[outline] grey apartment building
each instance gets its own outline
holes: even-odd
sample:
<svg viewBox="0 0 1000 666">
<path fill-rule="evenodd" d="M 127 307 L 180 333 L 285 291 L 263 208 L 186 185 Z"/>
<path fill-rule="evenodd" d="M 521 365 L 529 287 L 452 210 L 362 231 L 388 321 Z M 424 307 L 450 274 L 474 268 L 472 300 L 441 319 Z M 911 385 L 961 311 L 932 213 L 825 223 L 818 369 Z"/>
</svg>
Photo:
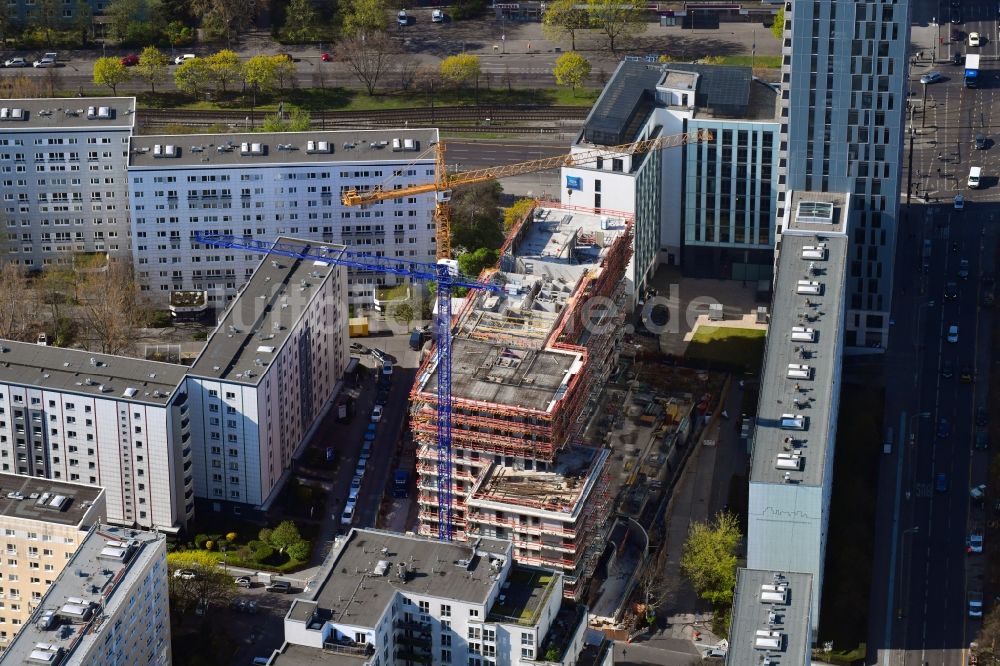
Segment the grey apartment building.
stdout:
<svg viewBox="0 0 1000 666">
<path fill-rule="evenodd" d="M 852 208 L 849 221 L 850 246 L 847 275 L 846 348 L 887 346 L 893 260 L 898 229 L 907 54 L 909 39 L 909 3 L 890 0 L 859 2 L 835 2 L 831 0 L 802 0 L 785 4 L 786 27 L 783 46 L 783 66 L 781 179 L 785 199 L 788 191 L 837 192 L 851 194 Z"/>
</svg>

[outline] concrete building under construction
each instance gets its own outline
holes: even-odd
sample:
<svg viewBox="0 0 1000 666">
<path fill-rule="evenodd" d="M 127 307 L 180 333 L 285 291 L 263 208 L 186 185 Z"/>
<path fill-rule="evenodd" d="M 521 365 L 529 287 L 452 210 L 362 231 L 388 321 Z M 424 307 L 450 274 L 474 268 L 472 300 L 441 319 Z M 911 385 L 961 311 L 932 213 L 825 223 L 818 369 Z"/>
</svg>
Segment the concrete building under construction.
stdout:
<svg viewBox="0 0 1000 666">
<path fill-rule="evenodd" d="M 625 312 L 624 276 L 632 248 L 632 216 L 554 204 L 536 207 L 511 233 L 502 249 L 498 265 L 489 277 L 504 284 L 504 293 L 471 292 L 454 321 L 452 344 L 452 530 L 456 540 L 480 536 L 513 540 L 515 559 L 524 563 L 554 568 L 564 572 L 566 596 L 579 596 L 583 586 L 576 582 L 589 577 L 598 559 L 610 503 L 608 495 L 608 451 L 579 445 L 578 439 L 617 360 Z M 442 529 L 437 484 L 437 366 L 432 353 L 421 366 L 411 397 L 411 427 L 418 444 L 420 534 L 437 537 Z"/>
</svg>

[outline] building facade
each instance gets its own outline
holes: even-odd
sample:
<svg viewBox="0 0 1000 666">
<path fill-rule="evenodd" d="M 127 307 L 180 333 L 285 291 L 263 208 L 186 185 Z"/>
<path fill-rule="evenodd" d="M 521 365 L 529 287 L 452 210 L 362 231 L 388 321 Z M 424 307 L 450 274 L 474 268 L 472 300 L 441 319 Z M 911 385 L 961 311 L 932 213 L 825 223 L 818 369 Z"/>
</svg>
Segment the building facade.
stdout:
<svg viewBox="0 0 1000 666">
<path fill-rule="evenodd" d="M 128 145 L 134 125 L 135 98 L 115 98 L 3 100 L 0 104 L 0 181 L 3 203 L 5 259 L 33 270 L 42 269 L 47 265 L 72 262 L 72 254 L 97 252 L 127 259 L 130 247 L 127 178 Z"/>
<path fill-rule="evenodd" d="M 190 409 L 184 384 L 185 366 L 10 341 L 0 340 L 0 472 L 17 474 L 104 487 L 108 521 L 113 523 L 175 532 L 187 523 L 194 512 Z"/>
<path fill-rule="evenodd" d="M 0 602 L 0 650 L 4 649 L 27 621 L 42 597 L 94 525 L 104 520 L 106 513 L 104 490 L 100 488 L 9 474 L 0 474 L 0 552 L 6 556 L 4 570 L 0 578 L 3 587 Z"/>
<path fill-rule="evenodd" d="M 165 301 L 171 290 L 208 290 L 210 303 L 219 309 L 251 276 L 260 258 L 253 253 L 227 252 L 191 241 L 196 232 L 224 234 L 268 242 L 283 236 L 345 245 L 351 251 L 416 261 L 435 261 L 434 194 L 403 197 L 363 207 L 344 207 L 340 201 L 343 190 L 389 189 L 434 181 L 436 130 L 402 130 L 340 131 L 133 137 L 129 152 L 129 189 L 134 261 L 139 279 L 151 297 Z M 375 287 L 395 284 L 395 276 L 352 271 L 347 283 L 349 303 L 360 308 L 372 307 Z"/>
<path fill-rule="evenodd" d="M 784 91 L 781 114 L 783 144 L 788 147 L 781 154 L 782 193 L 797 191 L 850 193 L 853 203 L 850 220 L 852 249 L 848 275 L 847 348 L 885 347 L 889 329 L 894 253 L 898 234 L 909 43 L 910 3 L 873 1 L 844 4 L 828 0 L 812 0 L 804 2 L 785 2 L 782 81 Z"/>
<path fill-rule="evenodd" d="M 559 572 L 513 564 L 510 542 L 485 538 L 464 545 L 388 532 L 356 529 L 339 541 L 318 575 L 319 584 L 309 597 L 295 600 L 285 617 L 285 644 L 270 657 L 272 666 L 293 666 L 309 663 L 324 651 L 342 659 L 355 658 L 359 666 L 387 666 L 391 664 L 435 664 L 443 666 L 520 666 L 542 662 L 569 666 L 576 663 L 584 646 L 587 608 L 564 600 L 561 589 L 562 577 Z"/>
<path fill-rule="evenodd" d="M 166 538 L 160 533 L 94 525 L 42 598 L 36 602 L 28 621 L 0 657 L 0 664 L 48 663 L 62 666 L 148 664 L 166 666 L 171 663 L 170 628 L 167 581 Z"/>
<path fill-rule="evenodd" d="M 775 234 L 778 141 L 777 94 L 772 87 L 753 78 L 749 68 L 683 64 L 654 65 L 622 61 L 593 108 L 571 151 L 577 154 L 609 146 L 688 133 L 690 141 L 659 150 L 636 154 L 610 154 L 587 165 L 563 168 L 563 203 L 589 206 L 609 212 L 625 211 L 636 219 L 634 255 L 627 274 L 634 301 L 639 299 L 647 282 L 659 264 L 677 265 L 693 276 L 732 279 L 770 278 Z"/>
<path fill-rule="evenodd" d="M 266 507 L 280 487 L 297 452 L 338 393 L 348 360 L 346 269 L 332 264 L 277 256 L 273 258 L 254 254 L 260 265 L 227 310 L 188 374 L 186 385 L 193 413 L 194 492 L 197 497 L 208 501 L 213 510 L 220 510 L 224 503 Z M 282 247 L 338 256 L 344 247 L 279 238 Z"/>
</svg>

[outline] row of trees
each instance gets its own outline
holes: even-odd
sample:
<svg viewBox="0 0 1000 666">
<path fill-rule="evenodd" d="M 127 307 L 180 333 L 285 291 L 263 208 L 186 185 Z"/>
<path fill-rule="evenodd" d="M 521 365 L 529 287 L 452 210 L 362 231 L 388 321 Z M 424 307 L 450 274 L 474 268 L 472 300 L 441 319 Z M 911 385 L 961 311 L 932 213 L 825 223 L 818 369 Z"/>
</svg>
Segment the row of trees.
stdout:
<svg viewBox="0 0 1000 666">
<path fill-rule="evenodd" d="M 586 0 L 585 4 L 576 0 L 556 0 L 547 6 L 543 19 L 543 30 L 553 39 L 569 38 L 572 50 L 576 51 L 576 40 L 578 33 L 589 30 L 595 30 L 603 34 L 612 53 L 617 53 L 617 48 L 624 42 L 644 32 L 649 25 L 647 13 L 641 3 L 633 3 L 626 0 Z"/>
</svg>

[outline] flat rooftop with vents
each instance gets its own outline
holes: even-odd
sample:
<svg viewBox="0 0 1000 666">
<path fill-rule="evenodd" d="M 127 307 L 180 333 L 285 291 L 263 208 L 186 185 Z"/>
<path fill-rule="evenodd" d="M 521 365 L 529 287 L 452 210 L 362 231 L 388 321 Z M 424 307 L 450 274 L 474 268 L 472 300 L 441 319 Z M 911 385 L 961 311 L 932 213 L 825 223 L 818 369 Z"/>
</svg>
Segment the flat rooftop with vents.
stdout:
<svg viewBox="0 0 1000 666">
<path fill-rule="evenodd" d="M 739 570 L 733 604 L 732 623 L 729 633 L 729 648 L 726 662 L 728 666 L 761 666 L 766 663 L 775 666 L 807 666 L 811 661 L 812 621 L 811 617 L 812 579 L 811 574 L 782 572 L 744 568 Z"/>
<path fill-rule="evenodd" d="M 337 265 L 312 259 L 305 260 L 275 255 L 262 255 L 262 260 L 250 279 L 230 305 L 190 370 L 192 376 L 220 379 L 256 385 L 261 379 L 266 369 L 284 346 L 296 324 L 305 313 L 310 302 L 333 272 L 341 269 Z M 282 237 L 276 241 L 289 247 L 323 253 L 332 258 L 341 257 L 345 246 Z"/>
<path fill-rule="evenodd" d="M 105 640 L 113 627 L 107 626 L 106 621 L 116 607 L 127 602 L 124 595 L 133 593 L 140 573 L 145 571 L 150 559 L 162 555 L 157 547 L 164 538 L 162 534 L 101 525 L 92 529 L 43 596 L 32 614 L 0 657 L 0 663 L 17 664 L 59 664 L 69 662 L 75 654 L 87 654 L 96 642 Z"/>
<path fill-rule="evenodd" d="M 82 527 L 89 526 L 91 510 L 98 503 L 103 504 L 104 488 L 21 475 L 0 473 L 0 514 L 4 517 Z M 104 516 L 96 516 L 98 520 Z"/>
<path fill-rule="evenodd" d="M 849 196 L 840 194 L 805 192 L 793 192 L 781 237 L 753 447 L 751 483 L 788 483 L 815 487 L 823 484 L 836 426 L 843 333 L 845 274 L 849 241 L 846 235 Z"/>
<path fill-rule="evenodd" d="M 332 554 L 318 577 L 319 582 L 309 602 L 331 623 L 373 628 L 381 618 L 396 592 L 417 594 L 480 604 L 484 604 L 495 586 L 496 562 L 510 562 L 512 542 L 487 538 L 478 539 L 474 544 L 451 543 L 372 529 L 353 529 L 339 549 Z"/>
<path fill-rule="evenodd" d="M 185 366 L 126 357 L 101 354 L 84 351 L 5 340 L 0 340 L 0 383 L 45 389 L 96 397 L 159 405 L 166 405 L 184 377 L 186 370 Z"/>
<path fill-rule="evenodd" d="M 237 166 L 241 167 L 342 163 L 368 163 L 393 161 L 406 164 L 418 161 L 434 161 L 438 133 L 436 129 L 312 130 L 301 132 L 262 132 L 248 133 L 133 136 L 130 143 L 129 169 L 161 169 L 201 167 L 210 168 Z M 429 178 L 420 172 L 421 179 Z"/>
<path fill-rule="evenodd" d="M 575 519 L 584 506 L 581 500 L 596 483 L 610 454 L 610 450 L 576 445 L 570 445 L 561 450 L 548 471 L 518 469 L 496 465 L 491 465 L 474 487 L 470 495 L 470 506 L 491 510 L 510 511 L 529 509 L 532 514 L 543 515 L 548 512 L 553 518 L 567 521 Z"/>
<path fill-rule="evenodd" d="M 135 119 L 135 97 L 100 97 L 96 98 L 65 98 L 9 99 L 0 100 L 0 133 L 8 133 L 91 129 L 98 130 L 107 129 L 132 130 Z M 85 146 L 77 145 L 80 151 L 85 150 Z"/>
</svg>

